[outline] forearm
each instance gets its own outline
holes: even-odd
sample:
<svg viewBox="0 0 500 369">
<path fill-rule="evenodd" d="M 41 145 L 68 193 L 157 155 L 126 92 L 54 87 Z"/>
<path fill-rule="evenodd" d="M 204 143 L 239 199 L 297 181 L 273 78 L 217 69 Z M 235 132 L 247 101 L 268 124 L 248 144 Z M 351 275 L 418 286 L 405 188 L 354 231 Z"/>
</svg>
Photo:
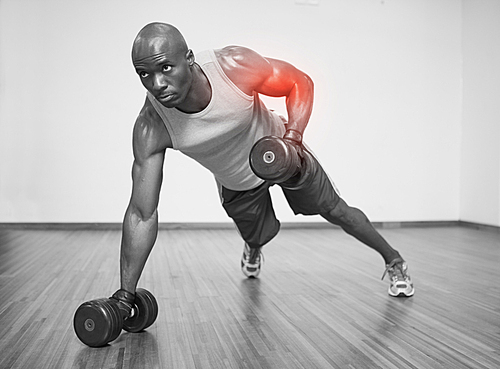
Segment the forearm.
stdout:
<svg viewBox="0 0 500 369">
<path fill-rule="evenodd" d="M 120 266 L 121 288 L 133 293 L 137 286 L 138 281 L 142 273 L 144 266 L 156 240 L 158 229 L 158 215 L 156 209 L 149 218 L 143 219 L 130 205 L 125 215 L 123 224 L 121 250 Z"/>
<path fill-rule="evenodd" d="M 286 104 L 288 115 L 288 119 L 287 130 L 293 130 L 303 134 L 304 131 L 309 121 L 312 111 L 314 96 L 314 85 L 312 81 L 308 76 L 304 74 L 302 79 L 295 83 L 286 99 Z"/>
</svg>

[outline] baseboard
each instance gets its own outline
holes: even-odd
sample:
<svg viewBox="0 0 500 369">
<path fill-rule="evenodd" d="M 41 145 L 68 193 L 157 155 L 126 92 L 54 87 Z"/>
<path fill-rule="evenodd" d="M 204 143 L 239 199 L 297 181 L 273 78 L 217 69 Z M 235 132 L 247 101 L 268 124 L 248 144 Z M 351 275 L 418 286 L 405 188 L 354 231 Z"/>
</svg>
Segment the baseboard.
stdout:
<svg viewBox="0 0 500 369">
<path fill-rule="evenodd" d="M 0 223 L 0 229 L 33 230 L 120 230 L 123 224 L 119 223 L 40 223 L 35 222 L 31 223 Z"/>
<path fill-rule="evenodd" d="M 115 223 L 110 223 L 0 223 L 0 229 L 41 230 L 121 230 L 123 223 Z M 408 228 L 445 227 L 459 226 L 489 231 L 500 232 L 500 227 L 463 221 L 407 221 L 405 222 L 372 222 L 375 227 L 381 229 Z M 234 224 L 231 222 L 216 222 L 212 223 L 204 222 L 195 223 L 188 222 L 184 223 L 159 223 L 159 230 L 183 230 L 206 229 L 234 229 Z M 282 229 L 323 229 L 330 228 L 333 226 L 326 222 L 282 222 Z"/>
<path fill-rule="evenodd" d="M 499 226 L 489 225 L 471 222 L 463 221 L 458 221 L 459 226 L 471 228 L 479 230 L 485 230 L 500 233 L 500 228 Z"/>
<path fill-rule="evenodd" d="M 401 222 L 372 222 L 375 228 L 382 229 L 407 228 L 420 228 L 443 227 L 447 227 L 460 226 L 477 229 L 495 231 L 500 232 L 500 227 L 470 222 L 458 221 L 403 221 Z M 158 228 L 167 230 L 184 229 L 234 229 L 235 225 L 231 222 L 220 222 L 216 223 L 160 223 Z M 281 229 L 325 229 L 332 228 L 332 224 L 325 221 L 318 222 L 281 222 Z M 121 228 L 121 224 L 118 224 L 117 228 Z"/>
</svg>

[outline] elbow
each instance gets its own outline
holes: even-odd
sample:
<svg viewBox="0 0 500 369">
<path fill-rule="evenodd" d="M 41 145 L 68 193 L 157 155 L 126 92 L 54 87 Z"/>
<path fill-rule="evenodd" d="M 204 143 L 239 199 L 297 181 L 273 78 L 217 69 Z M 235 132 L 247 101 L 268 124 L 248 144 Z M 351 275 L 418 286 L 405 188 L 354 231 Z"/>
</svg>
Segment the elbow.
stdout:
<svg viewBox="0 0 500 369">
<path fill-rule="evenodd" d="M 302 72 L 300 76 L 295 79 L 292 89 L 288 96 L 292 96 L 293 94 L 297 94 L 303 97 L 307 97 L 310 99 L 312 99 L 314 95 L 314 83 L 310 76 Z"/>
<path fill-rule="evenodd" d="M 147 208 L 140 207 L 132 203 L 131 203 L 127 211 L 127 217 L 129 222 L 133 224 L 146 223 L 157 222 L 158 217 L 157 208 L 145 209 Z"/>
<path fill-rule="evenodd" d="M 312 94 L 314 91 L 314 83 L 310 76 L 306 74 L 304 74 L 304 77 L 305 83 Z"/>
</svg>

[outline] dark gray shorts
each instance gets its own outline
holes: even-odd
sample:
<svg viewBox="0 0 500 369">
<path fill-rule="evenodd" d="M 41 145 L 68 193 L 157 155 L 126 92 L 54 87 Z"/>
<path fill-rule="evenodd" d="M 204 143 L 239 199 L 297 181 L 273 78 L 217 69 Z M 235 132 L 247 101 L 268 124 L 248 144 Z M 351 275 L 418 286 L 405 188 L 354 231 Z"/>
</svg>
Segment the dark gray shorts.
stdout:
<svg viewBox="0 0 500 369">
<path fill-rule="evenodd" d="M 251 248 L 261 247 L 271 240 L 278 233 L 280 225 L 274 211 L 269 189 L 274 183 L 265 182 L 256 188 L 245 191 L 235 191 L 222 187 L 221 192 L 222 204 L 226 212 L 234 221 L 241 235 Z M 314 156 L 309 151 L 305 150 L 304 159 L 307 163 L 307 169 L 306 174 L 297 176 L 284 183 L 278 184 L 282 189 L 289 205 L 295 214 L 316 215 L 331 211 L 338 204 L 339 196 L 328 176 Z"/>
</svg>

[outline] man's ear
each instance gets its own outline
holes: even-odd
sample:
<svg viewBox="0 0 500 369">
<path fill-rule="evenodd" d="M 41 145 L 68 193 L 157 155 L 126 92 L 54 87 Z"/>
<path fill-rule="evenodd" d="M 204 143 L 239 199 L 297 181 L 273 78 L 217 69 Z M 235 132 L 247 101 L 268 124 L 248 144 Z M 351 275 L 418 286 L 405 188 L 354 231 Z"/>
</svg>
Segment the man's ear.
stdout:
<svg viewBox="0 0 500 369">
<path fill-rule="evenodd" d="M 190 66 L 192 66 L 193 65 L 195 61 L 195 57 L 193 51 L 190 49 L 189 49 L 186 54 L 186 58 Z"/>
</svg>

